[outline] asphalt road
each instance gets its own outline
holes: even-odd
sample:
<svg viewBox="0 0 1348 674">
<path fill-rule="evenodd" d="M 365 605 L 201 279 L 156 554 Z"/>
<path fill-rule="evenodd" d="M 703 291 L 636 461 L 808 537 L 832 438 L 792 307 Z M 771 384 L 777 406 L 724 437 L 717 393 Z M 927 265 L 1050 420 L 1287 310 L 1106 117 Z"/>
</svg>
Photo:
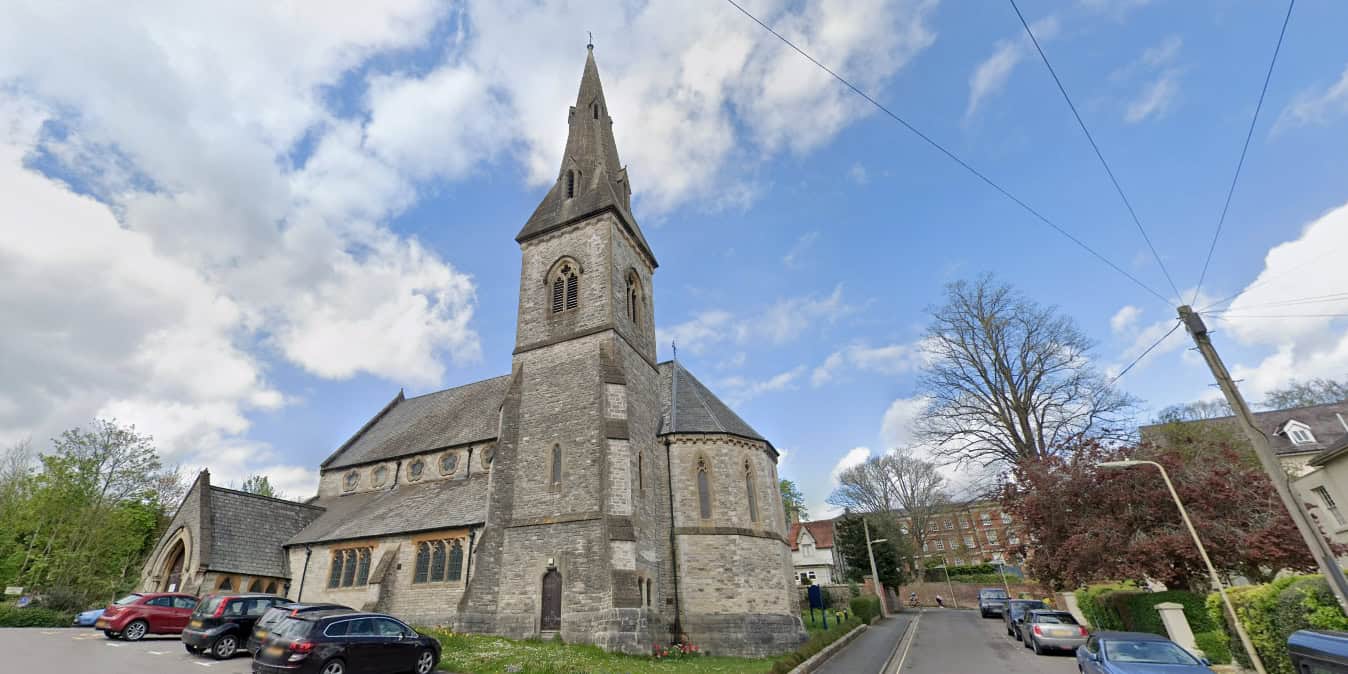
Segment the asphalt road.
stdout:
<svg viewBox="0 0 1348 674">
<path fill-rule="evenodd" d="M 230 660 L 220 661 L 187 654 L 177 636 L 149 636 L 139 642 L 110 641 L 101 632 L 88 628 L 45 629 L 37 628 L 0 628 L 0 672 L 18 674 L 57 672 L 96 672 L 100 674 L 178 674 L 198 672 L 205 674 L 243 674 L 251 672 L 251 659 L 244 654 Z"/>
<path fill-rule="evenodd" d="M 914 614 L 903 614 L 884 619 L 871 626 L 859 636 L 826 661 L 815 673 L 819 674 L 879 674 L 893 653 L 904 632 L 905 628 L 915 616 Z"/>
<path fill-rule="evenodd" d="M 945 609 L 925 609 L 909 628 L 913 643 L 901 645 L 899 674 L 1074 674 L 1077 670 L 1074 657 L 1069 654 L 1036 655 L 1006 635 L 1002 620 L 982 619 L 977 611 Z"/>
</svg>

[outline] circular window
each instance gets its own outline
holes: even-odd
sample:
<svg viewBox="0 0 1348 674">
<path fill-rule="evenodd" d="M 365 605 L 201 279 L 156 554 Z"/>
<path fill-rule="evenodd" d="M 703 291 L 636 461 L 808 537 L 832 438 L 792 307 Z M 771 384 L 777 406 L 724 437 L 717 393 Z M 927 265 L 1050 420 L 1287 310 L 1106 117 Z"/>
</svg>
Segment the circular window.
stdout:
<svg viewBox="0 0 1348 674">
<path fill-rule="evenodd" d="M 374 487 L 381 487 L 385 485 L 388 479 L 389 473 L 389 469 L 385 466 L 379 466 L 372 472 L 372 482 Z"/>
<path fill-rule="evenodd" d="M 412 481 L 420 480 L 423 474 L 425 467 L 425 462 L 420 459 L 416 459 L 409 465 L 409 479 Z"/>
<path fill-rule="evenodd" d="M 451 452 L 445 454 L 440 458 L 439 465 L 440 471 L 442 475 L 452 475 L 457 469 L 459 458 L 457 453 Z"/>
<path fill-rule="evenodd" d="M 353 470 L 346 474 L 343 479 L 343 485 L 345 490 L 350 491 L 355 489 L 359 483 L 359 472 Z"/>
</svg>

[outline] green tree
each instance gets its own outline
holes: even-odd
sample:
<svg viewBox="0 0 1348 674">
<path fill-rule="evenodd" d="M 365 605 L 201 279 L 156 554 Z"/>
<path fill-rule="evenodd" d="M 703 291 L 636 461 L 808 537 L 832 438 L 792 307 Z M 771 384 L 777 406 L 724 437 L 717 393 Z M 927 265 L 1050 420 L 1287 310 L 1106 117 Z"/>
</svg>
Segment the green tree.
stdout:
<svg viewBox="0 0 1348 674">
<path fill-rule="evenodd" d="M 882 539 L 886 541 L 872 544 L 877 572 L 884 586 L 897 588 L 907 583 L 908 575 L 904 569 L 904 559 L 911 557 L 910 550 L 904 545 L 905 541 L 892 517 L 880 515 L 867 515 L 865 521 L 869 528 L 872 541 Z M 835 545 L 839 548 L 847 568 L 846 576 L 848 580 L 858 582 L 871 573 L 870 561 L 867 554 L 862 515 L 850 514 L 835 520 Z"/>
<path fill-rule="evenodd" d="M 786 479 L 780 479 L 779 486 L 783 506 L 786 517 L 785 521 L 789 523 L 796 519 L 800 521 L 807 521 L 809 516 L 803 495 L 793 481 Z"/>
<path fill-rule="evenodd" d="M 243 483 L 240 489 L 246 493 L 275 498 L 282 498 L 280 492 L 276 490 L 270 482 L 267 476 L 259 474 L 255 474 L 249 476 Z"/>
</svg>

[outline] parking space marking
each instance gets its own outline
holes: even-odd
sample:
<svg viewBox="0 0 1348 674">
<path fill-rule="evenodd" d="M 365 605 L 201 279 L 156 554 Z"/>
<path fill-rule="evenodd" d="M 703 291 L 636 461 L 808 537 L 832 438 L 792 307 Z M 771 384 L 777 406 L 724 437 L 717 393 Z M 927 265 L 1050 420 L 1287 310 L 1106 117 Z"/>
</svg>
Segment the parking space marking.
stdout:
<svg viewBox="0 0 1348 674">
<path fill-rule="evenodd" d="M 157 655 L 163 655 L 167 653 L 168 652 L 151 650 L 146 652 L 150 653 L 148 654 Z"/>
<path fill-rule="evenodd" d="M 215 663 L 210 663 L 198 661 L 194 661 L 194 664 L 205 667 L 213 667 Z"/>
<path fill-rule="evenodd" d="M 111 643 L 106 643 L 105 646 L 116 648 L 120 648 L 122 646 L 121 644 Z"/>
</svg>

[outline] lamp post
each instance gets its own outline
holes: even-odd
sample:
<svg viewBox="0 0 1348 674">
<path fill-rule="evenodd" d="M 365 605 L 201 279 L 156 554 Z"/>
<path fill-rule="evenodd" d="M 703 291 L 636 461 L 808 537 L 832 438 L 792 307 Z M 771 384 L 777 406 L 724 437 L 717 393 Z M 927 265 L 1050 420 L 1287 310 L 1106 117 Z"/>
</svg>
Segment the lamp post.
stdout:
<svg viewBox="0 0 1348 674">
<path fill-rule="evenodd" d="M 875 592 L 880 601 L 881 616 L 887 618 L 888 614 L 884 592 L 881 582 L 879 578 L 873 552 L 872 546 L 874 542 L 883 542 L 888 539 L 879 539 L 873 542 L 870 537 L 868 525 L 864 515 L 862 515 L 863 526 L 867 548 L 868 556 Z"/>
<path fill-rule="evenodd" d="M 1107 469 L 1126 468 L 1142 465 L 1151 465 L 1158 469 L 1168 490 L 1178 509 L 1185 525 L 1192 538 L 1209 573 L 1211 581 L 1228 612 L 1242 645 L 1258 674 L 1266 674 L 1264 667 L 1228 597 L 1218 574 L 1210 559 L 1164 466 L 1154 461 L 1138 460 L 1122 460 L 1100 463 L 1096 466 Z"/>
<path fill-rule="evenodd" d="M 947 565 L 943 563 L 937 567 L 942 569 L 946 577 L 948 588 L 952 602 L 954 608 L 959 608 L 957 598 L 953 590 L 953 584 L 949 575 Z"/>
</svg>

